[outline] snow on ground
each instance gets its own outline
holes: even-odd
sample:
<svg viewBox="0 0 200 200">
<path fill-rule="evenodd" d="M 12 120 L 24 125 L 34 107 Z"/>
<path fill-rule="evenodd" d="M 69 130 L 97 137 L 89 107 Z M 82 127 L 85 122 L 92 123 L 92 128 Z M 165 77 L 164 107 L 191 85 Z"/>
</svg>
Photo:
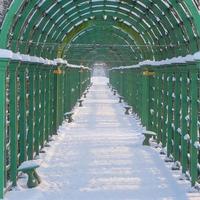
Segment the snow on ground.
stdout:
<svg viewBox="0 0 200 200">
<path fill-rule="evenodd" d="M 195 200 L 200 199 L 199 194 L 188 194 L 189 187 L 189 183 L 185 181 L 178 181 L 177 174 L 172 174 L 171 170 L 165 164 L 162 158 L 154 148 L 141 146 L 143 138 L 141 134 L 142 128 L 139 121 L 136 117 L 124 115 L 124 110 L 121 104 L 118 103 L 118 99 L 114 97 L 106 85 L 107 79 L 102 77 L 96 77 L 92 79 L 94 83 L 84 103 L 84 107 L 76 108 L 74 119 L 76 120 L 72 124 L 63 123 L 63 126 L 59 129 L 58 134 L 50 144 L 51 146 L 45 148 L 46 153 L 40 155 L 41 163 L 41 167 L 37 170 L 42 179 L 42 183 L 37 188 L 27 189 L 26 184 L 26 177 L 21 177 L 18 182 L 18 186 L 12 191 L 7 193 L 5 199 L 9 200 L 107 200 L 184 200 L 189 198 Z"/>
</svg>

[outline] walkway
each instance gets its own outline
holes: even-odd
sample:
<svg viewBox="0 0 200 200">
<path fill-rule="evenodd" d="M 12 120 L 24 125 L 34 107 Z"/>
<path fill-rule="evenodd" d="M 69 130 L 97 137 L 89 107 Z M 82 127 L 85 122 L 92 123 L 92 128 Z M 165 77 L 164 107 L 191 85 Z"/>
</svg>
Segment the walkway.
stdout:
<svg viewBox="0 0 200 200">
<path fill-rule="evenodd" d="M 87 98 L 84 102 L 84 107 L 76 109 L 75 122 L 71 124 L 66 123 L 60 128 L 58 136 L 54 136 L 55 140 L 50 143 L 52 147 L 46 147 L 46 153 L 41 156 L 41 165 L 39 172 L 43 181 L 39 187 L 30 190 L 25 187 L 25 178 L 20 178 L 18 187 L 13 191 L 6 194 L 7 200 L 68 200 L 166 200 L 183 200 L 187 199 L 189 184 L 182 182 L 177 182 L 178 178 L 173 177 L 171 170 L 167 167 L 158 153 L 155 149 L 141 146 L 143 137 L 141 134 L 142 129 L 139 124 L 138 120 L 132 116 L 125 116 L 123 108 L 118 102 L 117 98 L 112 95 L 107 86 L 104 78 L 96 78 Z"/>
</svg>

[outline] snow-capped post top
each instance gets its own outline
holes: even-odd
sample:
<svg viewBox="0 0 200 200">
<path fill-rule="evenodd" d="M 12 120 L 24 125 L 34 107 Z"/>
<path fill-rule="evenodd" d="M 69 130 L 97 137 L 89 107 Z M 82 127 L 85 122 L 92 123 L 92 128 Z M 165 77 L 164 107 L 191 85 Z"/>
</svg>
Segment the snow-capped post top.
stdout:
<svg viewBox="0 0 200 200">
<path fill-rule="evenodd" d="M 22 57 L 20 53 L 18 51 L 17 53 L 13 53 L 12 56 L 12 60 L 17 61 L 22 61 Z"/>
<path fill-rule="evenodd" d="M 194 62 L 195 60 L 194 55 L 188 54 L 190 55 L 188 55 L 184 57 L 183 58 L 184 61 L 187 62 Z"/>
<path fill-rule="evenodd" d="M 14 53 L 10 50 L 4 49 L 0 49 L 0 59 L 12 59 L 12 55 Z"/>
<path fill-rule="evenodd" d="M 64 60 L 64 64 L 67 65 L 68 65 L 68 64 L 67 60 Z"/>
<path fill-rule="evenodd" d="M 22 62 L 31 62 L 31 60 L 30 56 L 25 54 L 21 54 L 22 58 Z"/>
<path fill-rule="evenodd" d="M 57 66 L 57 62 L 54 60 L 52 60 L 52 64 L 53 66 Z"/>
<path fill-rule="evenodd" d="M 62 58 L 58 58 L 54 60 L 59 64 L 65 64 L 65 62 Z"/>
<path fill-rule="evenodd" d="M 45 60 L 44 58 L 44 64 L 50 66 L 48 65 L 52 65 L 51 64 L 50 60 L 46 58 Z"/>
<path fill-rule="evenodd" d="M 171 59 L 171 64 L 180 64 L 185 63 L 185 62 L 182 56 L 178 56 L 180 57 L 175 57 Z"/>
<path fill-rule="evenodd" d="M 36 63 L 40 63 L 40 61 L 39 57 L 35 56 L 31 56 L 31 62 Z"/>
<path fill-rule="evenodd" d="M 40 63 L 43 64 L 45 64 L 45 59 L 41 57 L 38 59 L 40 59 Z"/>
<path fill-rule="evenodd" d="M 194 55 L 194 60 L 196 61 L 200 61 L 200 50 L 198 53 L 197 51 Z"/>
</svg>

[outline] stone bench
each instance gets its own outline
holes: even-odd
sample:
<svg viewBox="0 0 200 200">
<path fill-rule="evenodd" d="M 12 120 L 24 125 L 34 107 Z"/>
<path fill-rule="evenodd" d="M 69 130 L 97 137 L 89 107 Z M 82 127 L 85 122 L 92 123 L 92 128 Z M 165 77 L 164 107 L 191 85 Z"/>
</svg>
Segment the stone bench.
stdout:
<svg viewBox="0 0 200 200">
<path fill-rule="evenodd" d="M 39 176 L 36 171 L 36 169 L 40 167 L 40 165 L 33 160 L 29 160 L 31 161 L 26 161 L 21 164 L 18 168 L 18 172 L 20 172 L 24 173 L 28 175 L 27 187 L 30 188 L 32 188 L 37 186 L 39 186 L 37 185 L 41 183 L 41 180 Z"/>
<path fill-rule="evenodd" d="M 146 131 L 142 133 L 145 137 L 144 142 L 143 140 L 143 145 L 148 146 L 150 146 L 149 140 L 151 140 L 149 139 L 156 136 L 156 133 L 152 131 Z"/>
<path fill-rule="evenodd" d="M 125 99 L 123 98 L 125 97 L 119 96 L 119 103 L 123 103 L 121 102 Z"/>
<path fill-rule="evenodd" d="M 78 101 L 79 105 L 79 107 L 83 107 L 83 102 L 84 100 L 83 99 L 79 99 Z"/>
<path fill-rule="evenodd" d="M 124 106 L 125 110 L 125 114 L 128 115 L 130 114 L 130 111 L 132 107 L 130 106 Z"/>
<path fill-rule="evenodd" d="M 64 115 L 66 120 L 67 118 L 68 122 L 69 123 L 73 122 L 73 118 L 72 117 L 74 113 L 75 112 L 70 111 L 72 112 L 66 112 Z"/>
</svg>

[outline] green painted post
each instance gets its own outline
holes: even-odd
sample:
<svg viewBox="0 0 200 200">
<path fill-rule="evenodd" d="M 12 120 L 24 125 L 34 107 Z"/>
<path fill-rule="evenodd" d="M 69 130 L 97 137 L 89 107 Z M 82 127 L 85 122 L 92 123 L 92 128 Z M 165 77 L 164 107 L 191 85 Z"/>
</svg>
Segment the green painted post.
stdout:
<svg viewBox="0 0 200 200">
<path fill-rule="evenodd" d="M 54 126 L 53 119 L 54 119 L 53 116 L 55 114 L 54 111 L 54 87 L 53 88 L 54 82 L 54 78 L 53 80 L 54 76 L 53 72 L 54 68 L 54 64 L 52 63 L 53 64 L 50 71 L 49 72 L 49 82 L 50 98 L 50 105 L 49 116 L 50 120 L 49 118 L 50 123 L 49 121 L 50 125 L 50 136 L 52 136 L 54 132 L 54 128 L 53 124 Z"/>
<path fill-rule="evenodd" d="M 56 66 L 55 64 L 52 76 L 52 96 L 53 94 L 52 103 L 52 122 L 53 134 L 57 134 L 57 77 L 58 75 L 56 73 L 57 69 L 57 65 L 58 65 L 56 61 Z"/>
<path fill-rule="evenodd" d="M 156 75 L 151 78 L 153 78 L 152 81 L 152 86 L 154 89 L 152 96 L 152 107 L 153 111 L 152 122 L 152 130 L 157 133 L 157 104 L 158 92 L 157 77 L 157 72 L 156 70 Z"/>
<path fill-rule="evenodd" d="M 19 122 L 19 134 L 20 134 L 19 138 L 20 142 L 19 141 L 20 155 L 20 163 L 21 163 L 27 159 L 26 143 L 27 139 L 27 134 L 26 127 L 27 129 L 26 123 L 27 125 L 26 112 L 26 65 L 24 61 L 23 61 L 20 66 L 18 72 L 19 72 L 20 86 L 20 92 L 19 90 L 20 95 L 19 108 L 20 113 Z"/>
<path fill-rule="evenodd" d="M 45 104 L 46 102 L 45 109 L 45 139 L 48 143 L 49 140 L 50 132 L 50 74 L 51 72 L 50 67 L 52 66 L 47 66 L 46 73 L 46 89 Z"/>
<path fill-rule="evenodd" d="M 120 70 L 119 74 L 120 72 L 120 89 L 119 92 L 120 90 L 120 95 L 123 95 L 123 72 L 124 74 L 123 70 Z"/>
<path fill-rule="evenodd" d="M 188 91 L 187 85 L 187 81 L 188 73 L 187 69 L 182 69 L 181 76 L 182 81 L 181 82 L 181 97 L 182 95 L 181 102 L 181 113 L 182 117 L 181 122 L 181 134 L 182 132 L 181 141 L 181 156 L 182 172 L 185 174 L 188 168 L 187 159 L 188 161 L 187 154 L 188 151 L 187 146 L 187 142 L 184 138 L 187 133 L 187 122 L 186 118 L 188 109 L 187 102 L 187 89 Z"/>
<path fill-rule="evenodd" d="M 40 144 L 39 140 L 40 132 L 40 68 L 41 64 L 38 63 L 36 67 L 35 65 L 35 72 L 34 70 L 35 76 L 35 121 L 34 138 L 35 138 L 34 143 L 34 148 L 36 155 L 39 155 Z"/>
<path fill-rule="evenodd" d="M 41 98 L 40 105 L 41 103 L 40 112 L 40 147 L 42 148 L 44 147 L 45 137 L 45 86 L 46 88 L 45 79 L 45 66 L 43 65 L 40 70 L 41 72 L 41 79 L 40 83 L 41 83 L 40 87 L 41 93 Z"/>
<path fill-rule="evenodd" d="M 10 51 L 1 49 L 0 52 L 0 178 L 0 198 L 3 198 L 4 194 L 4 183 L 5 179 L 4 175 L 5 165 L 5 159 L 4 155 L 5 147 L 5 107 L 6 97 L 5 99 L 6 93 L 6 87 L 5 83 L 6 79 L 6 69 L 9 62 L 12 57 L 12 53 Z"/>
<path fill-rule="evenodd" d="M 173 152 L 175 162 L 180 160 L 180 152 L 179 148 L 180 142 L 180 133 L 178 132 L 178 128 L 180 128 L 180 91 L 181 93 L 180 86 L 180 76 L 179 67 L 180 67 L 179 65 L 177 69 L 176 67 L 175 80 L 175 88 L 174 95 L 175 93 L 174 105 L 174 128 L 175 128 L 174 133 L 174 137 Z"/>
<path fill-rule="evenodd" d="M 142 106 L 143 104 L 142 109 L 142 119 L 143 125 L 145 125 L 148 131 L 149 129 L 149 77 L 144 75 L 142 77 Z"/>
<path fill-rule="evenodd" d="M 158 94 L 158 110 L 157 125 L 158 141 L 158 142 L 162 142 L 163 132 L 162 126 L 163 124 L 163 117 L 162 119 L 163 115 L 162 117 L 163 109 L 163 104 L 162 106 L 163 98 L 162 92 L 163 86 L 163 82 L 162 78 L 163 74 L 163 70 L 161 71 L 160 69 L 159 73 L 158 82 L 158 89 L 159 87 Z"/>
<path fill-rule="evenodd" d="M 168 87 L 168 108 L 167 113 L 168 111 L 167 128 L 167 154 L 168 158 L 171 154 L 172 152 L 172 73 L 169 73 L 169 76 L 167 77 Z"/>
<path fill-rule="evenodd" d="M 67 87 L 68 87 L 67 82 L 68 81 L 67 78 L 68 78 L 67 75 L 67 71 L 68 71 L 66 66 L 65 70 L 64 81 L 64 112 L 67 112 L 68 108 L 68 102 Z"/>
<path fill-rule="evenodd" d="M 190 171 L 191 175 L 191 182 L 192 186 L 194 186 L 197 179 L 197 175 L 198 169 L 197 171 L 198 154 L 197 149 L 195 146 L 195 142 L 198 142 L 197 131 L 198 112 L 198 102 L 197 104 L 198 96 L 198 70 L 196 69 L 191 69 L 190 75 L 191 77 L 191 85 L 190 89 L 191 95 L 191 116 L 190 114 L 191 122 L 190 129 L 191 133 L 191 137 L 190 152 L 190 162 L 191 167 Z M 191 66 L 192 68 L 195 66 Z"/>
<path fill-rule="evenodd" d="M 27 119 L 29 130 L 28 128 L 27 143 L 28 147 L 27 150 L 28 160 L 32 160 L 33 159 L 34 151 L 34 133 L 35 125 L 34 127 L 35 117 L 34 109 L 35 107 L 35 73 L 35 63 L 30 63 L 29 66 L 29 91 L 28 96 L 29 102 L 28 106 L 29 105 L 28 111 L 29 109 L 28 121 Z"/>
<path fill-rule="evenodd" d="M 59 93 L 59 97 L 58 95 L 60 107 L 59 116 L 59 125 L 61 125 L 63 120 L 63 115 L 64 117 L 63 112 L 64 98 L 63 99 L 64 94 L 63 96 L 64 93 L 63 86 L 64 81 L 63 83 L 64 71 L 64 66 L 66 65 L 62 65 L 62 74 L 60 76 L 60 80 Z"/>
<path fill-rule="evenodd" d="M 17 179 L 17 175 L 18 157 L 18 134 L 17 115 L 17 78 L 16 80 L 17 74 L 17 69 L 20 63 L 21 57 L 17 54 L 13 54 L 13 58 L 9 65 L 10 81 L 10 86 L 9 90 L 10 96 L 10 106 L 9 104 L 10 110 L 10 129 L 11 155 L 11 164 L 10 169 L 12 185 L 15 186 L 16 186 Z"/>
<path fill-rule="evenodd" d="M 163 116 L 162 114 L 163 120 L 163 126 L 162 141 L 162 146 L 163 148 L 166 147 L 167 131 L 167 90 L 168 92 L 167 87 L 167 81 L 168 73 L 166 70 L 164 73 L 164 77 L 163 84 L 164 82 L 163 89 L 163 94 L 162 92 L 163 98 Z"/>
<path fill-rule="evenodd" d="M 72 102 L 71 104 L 72 99 L 71 92 L 71 80 L 70 76 L 71 72 L 70 74 L 71 71 L 69 67 L 67 69 L 67 90 L 68 102 L 67 100 L 68 104 L 67 102 L 67 108 L 68 110 L 66 111 L 70 111 L 71 107 Z"/>
<path fill-rule="evenodd" d="M 79 97 L 78 97 L 80 100 L 82 93 L 82 74 L 84 73 L 83 68 L 80 68 L 78 74 L 79 72 L 79 80 L 78 84 L 79 88 Z"/>
</svg>

